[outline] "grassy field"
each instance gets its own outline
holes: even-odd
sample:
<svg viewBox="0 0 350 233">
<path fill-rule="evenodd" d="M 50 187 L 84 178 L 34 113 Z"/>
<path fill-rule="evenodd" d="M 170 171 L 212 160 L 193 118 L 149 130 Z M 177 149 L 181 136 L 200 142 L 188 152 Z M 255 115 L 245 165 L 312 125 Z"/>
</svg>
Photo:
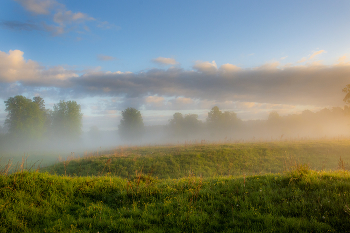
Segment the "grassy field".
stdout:
<svg viewBox="0 0 350 233">
<path fill-rule="evenodd" d="M 91 154 L 77 159 L 71 158 L 38 171 L 27 171 L 20 166 L 18 172 L 11 174 L 3 173 L 0 177 L 0 232 L 350 232 L 350 174 L 347 170 L 350 156 L 350 141 L 342 140 L 327 141 L 221 144 L 118 148 L 99 156 Z"/>
<path fill-rule="evenodd" d="M 242 143 L 220 144 L 199 144 L 156 146 L 130 147 L 125 148 L 120 147 L 110 151 L 106 151 L 98 156 L 92 153 L 78 158 L 68 157 L 66 160 L 51 166 L 46 167 L 40 171 L 47 171 L 51 174 L 75 176 L 89 176 L 112 175 L 124 178 L 130 178 L 141 172 L 147 175 L 149 174 L 162 179 L 177 179 L 191 175 L 203 177 L 225 176 L 230 175 L 238 176 L 243 175 L 252 175 L 272 173 L 281 173 L 286 171 L 298 164 L 308 164 L 311 169 L 318 170 L 335 170 L 342 166 L 346 169 L 350 169 L 350 140 L 337 140 L 311 141 L 281 142 Z"/>
</svg>

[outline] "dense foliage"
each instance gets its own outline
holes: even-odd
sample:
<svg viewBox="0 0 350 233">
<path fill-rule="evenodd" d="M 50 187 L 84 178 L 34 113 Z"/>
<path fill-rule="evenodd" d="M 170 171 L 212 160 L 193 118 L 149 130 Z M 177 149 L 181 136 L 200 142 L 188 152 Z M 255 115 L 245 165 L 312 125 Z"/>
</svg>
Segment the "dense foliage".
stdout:
<svg viewBox="0 0 350 233">
<path fill-rule="evenodd" d="M 54 135 L 71 139 L 75 139 L 78 138 L 82 131 L 82 116 L 81 109 L 80 105 L 73 101 L 60 101 L 59 103 L 54 105 L 52 115 L 52 127 Z"/>
<path fill-rule="evenodd" d="M 42 137 L 46 130 L 45 127 L 46 118 L 46 114 L 43 100 L 34 97 L 34 101 L 30 100 L 23 96 L 16 96 L 14 97 L 10 97 L 5 103 L 6 107 L 5 111 L 9 112 L 8 113 L 5 123 L 8 129 L 9 133 L 13 136 L 23 138 L 38 138 Z"/>
<path fill-rule="evenodd" d="M 198 119 L 198 115 L 196 114 L 188 114 L 184 116 L 182 115 L 183 114 L 178 112 L 173 115 L 173 118 L 169 120 L 169 126 L 170 136 L 172 137 L 184 139 L 191 138 L 197 136 L 201 131 L 202 126 L 202 122 Z"/>
<path fill-rule="evenodd" d="M 14 96 L 5 101 L 6 109 L 5 109 L 8 113 L 5 123 L 6 128 L 8 133 L 7 137 L 8 145 L 16 141 L 17 145 L 24 142 L 29 141 L 31 142 L 40 140 L 46 138 L 56 139 L 61 138 L 69 139 L 78 138 L 81 133 L 82 123 L 82 115 L 80 105 L 73 101 L 61 101 L 57 104 L 54 105 L 53 111 L 46 109 L 44 99 L 39 96 L 34 97 L 32 100 L 20 95 Z M 6 138 L 3 135 L 2 138 Z"/>
<path fill-rule="evenodd" d="M 121 138 L 127 140 L 139 141 L 142 137 L 144 132 L 144 126 L 142 117 L 141 112 L 134 108 L 128 108 L 123 111 L 122 112 L 122 118 L 120 121 L 119 128 L 118 128 Z"/>
</svg>

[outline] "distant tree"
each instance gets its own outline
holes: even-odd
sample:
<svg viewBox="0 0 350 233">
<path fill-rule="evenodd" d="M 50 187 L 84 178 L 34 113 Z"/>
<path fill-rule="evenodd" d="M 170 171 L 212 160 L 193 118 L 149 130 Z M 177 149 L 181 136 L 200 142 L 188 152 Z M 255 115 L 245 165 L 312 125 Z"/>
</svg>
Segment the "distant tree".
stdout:
<svg viewBox="0 0 350 233">
<path fill-rule="evenodd" d="M 137 109 L 133 108 L 128 108 L 123 111 L 122 112 L 122 118 L 118 127 L 119 134 L 123 139 L 128 140 L 139 140 L 142 138 L 144 131 L 144 125 L 141 113 Z"/>
<path fill-rule="evenodd" d="M 44 99 L 39 96 L 35 96 L 37 97 L 33 97 L 33 102 L 35 102 L 39 107 L 42 112 L 43 112 L 45 120 L 45 124 L 44 127 L 46 131 L 51 127 L 52 120 L 51 119 L 52 114 L 52 110 L 46 109 L 45 107 L 45 103 Z"/>
<path fill-rule="evenodd" d="M 219 124 L 220 121 L 221 123 L 221 119 L 222 113 L 217 106 L 214 106 L 208 114 L 207 123 L 213 127 L 214 127 Z"/>
<path fill-rule="evenodd" d="M 69 139 L 78 139 L 82 132 L 82 118 L 83 114 L 81 112 L 81 106 L 75 101 L 62 101 L 62 99 L 59 103 L 54 105 L 53 110 L 51 114 L 52 127 L 52 131 L 54 134 L 54 136 L 63 137 Z"/>
<path fill-rule="evenodd" d="M 176 112 L 173 116 L 173 118 L 169 120 L 169 128 L 172 135 L 178 137 L 185 137 L 185 138 L 191 135 L 192 134 L 196 134 L 200 128 L 202 123 L 199 119 L 198 121 L 198 115 L 196 114 L 188 114 L 184 116 L 180 113 Z"/>
<path fill-rule="evenodd" d="M 343 100 L 346 104 L 350 104 L 350 84 L 347 84 L 345 88 L 342 89 L 342 92 L 346 93 L 346 94 Z"/>
<path fill-rule="evenodd" d="M 40 103 L 42 107 L 36 102 L 29 99 L 20 95 L 14 97 L 10 97 L 7 101 L 4 101 L 6 107 L 5 111 L 9 112 L 8 113 L 5 123 L 8 129 L 8 132 L 12 135 L 23 139 L 27 138 L 34 139 L 40 138 L 44 134 L 45 130 L 45 125 L 46 117 L 45 113 L 42 109 L 45 109 L 43 99 Z"/>
<path fill-rule="evenodd" d="M 33 102 L 37 104 L 38 105 L 40 110 L 43 111 L 45 111 L 45 104 L 44 99 L 39 96 L 35 96 L 37 97 L 33 97 Z"/>
<path fill-rule="evenodd" d="M 281 120 L 281 116 L 279 115 L 277 111 L 274 111 L 270 112 L 270 113 L 268 117 L 268 121 L 274 123 Z"/>
<path fill-rule="evenodd" d="M 208 114 L 207 121 L 208 127 L 209 125 L 210 130 L 215 131 L 219 130 L 222 131 L 230 131 L 239 124 L 241 120 L 237 117 L 236 113 L 227 111 L 223 112 L 216 106 L 214 106 Z"/>
<path fill-rule="evenodd" d="M 178 137 L 182 135 L 184 130 L 184 119 L 182 113 L 181 113 L 178 112 L 173 114 L 173 118 L 169 120 L 169 125 L 170 133 L 174 136 Z"/>
</svg>

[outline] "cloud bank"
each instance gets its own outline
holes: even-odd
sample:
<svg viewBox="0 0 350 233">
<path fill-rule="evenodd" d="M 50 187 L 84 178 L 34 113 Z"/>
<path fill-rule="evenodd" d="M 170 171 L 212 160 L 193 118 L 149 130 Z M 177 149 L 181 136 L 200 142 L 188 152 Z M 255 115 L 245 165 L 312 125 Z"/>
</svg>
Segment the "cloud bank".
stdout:
<svg viewBox="0 0 350 233">
<path fill-rule="evenodd" d="M 248 69 L 243 69 L 231 64 L 224 64 L 218 68 L 216 62 L 196 62 L 191 70 L 186 70 L 176 67 L 172 67 L 168 69 L 152 69 L 145 72 L 136 73 L 126 72 L 115 72 L 89 71 L 79 76 L 77 71 L 68 69 L 61 66 L 49 67 L 43 67 L 38 62 L 24 59 L 22 50 L 11 50 L 7 53 L 0 51 L 0 89 L 6 93 L 11 94 L 15 88 L 18 94 L 32 90 L 40 93 L 40 90 L 52 88 L 54 95 L 70 96 L 71 98 L 100 97 L 118 97 L 123 106 L 139 107 L 144 106 L 155 109 L 183 108 L 208 108 L 210 104 L 230 102 L 260 103 L 292 105 L 303 105 L 323 107 L 330 106 L 341 106 L 343 97 L 342 89 L 350 82 L 350 66 L 345 57 L 340 58 L 338 63 L 330 66 L 315 64 L 300 66 L 283 66 L 277 62 L 267 63 L 259 67 Z"/>
</svg>

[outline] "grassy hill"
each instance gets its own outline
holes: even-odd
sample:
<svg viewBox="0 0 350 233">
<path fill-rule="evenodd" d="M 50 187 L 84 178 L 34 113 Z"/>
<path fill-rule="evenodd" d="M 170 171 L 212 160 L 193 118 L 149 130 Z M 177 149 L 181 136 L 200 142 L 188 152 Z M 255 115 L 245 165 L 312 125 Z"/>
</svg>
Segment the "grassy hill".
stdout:
<svg viewBox="0 0 350 233">
<path fill-rule="evenodd" d="M 201 178 L 193 177 L 160 180 L 140 176 L 131 181 L 117 177 L 65 177 L 35 172 L 21 172 L 7 176 L 0 176 L 0 232 L 7 232 L 329 232 L 350 232 L 350 173 L 345 171 L 331 172 L 316 172 L 300 166 L 298 169 L 284 175 L 271 174 L 262 176 Z"/>
<path fill-rule="evenodd" d="M 102 156 L 88 156 L 75 160 L 68 160 L 39 172 L 31 171 L 19 171 L 10 175 L 4 174 L 0 175 L 0 232 L 350 232 L 350 172 L 346 171 L 350 148 L 350 143 L 345 141 L 310 141 L 305 142 L 253 143 L 246 144 L 194 145 L 122 148 L 109 152 Z M 329 171 L 314 171 L 307 165 L 298 165 L 306 162 L 313 168 L 331 167 L 339 170 Z"/>
<path fill-rule="evenodd" d="M 249 143 L 223 144 L 202 144 L 155 146 L 133 147 L 125 148 L 121 147 L 111 151 L 107 151 L 98 156 L 91 154 L 87 154 L 80 158 L 73 159 L 71 158 L 51 166 L 45 167 L 40 171 L 47 171 L 51 174 L 75 176 L 104 175 L 108 174 L 125 178 L 130 178 L 140 173 L 153 176 L 164 179 L 168 178 L 176 179 L 192 175 L 203 177 L 208 177 L 228 175 L 251 175 L 273 173 L 281 173 L 298 164 L 308 164 L 311 169 L 318 170 L 334 170 L 342 167 L 350 170 L 350 140 L 318 140 L 316 141 L 297 141 Z"/>
</svg>

